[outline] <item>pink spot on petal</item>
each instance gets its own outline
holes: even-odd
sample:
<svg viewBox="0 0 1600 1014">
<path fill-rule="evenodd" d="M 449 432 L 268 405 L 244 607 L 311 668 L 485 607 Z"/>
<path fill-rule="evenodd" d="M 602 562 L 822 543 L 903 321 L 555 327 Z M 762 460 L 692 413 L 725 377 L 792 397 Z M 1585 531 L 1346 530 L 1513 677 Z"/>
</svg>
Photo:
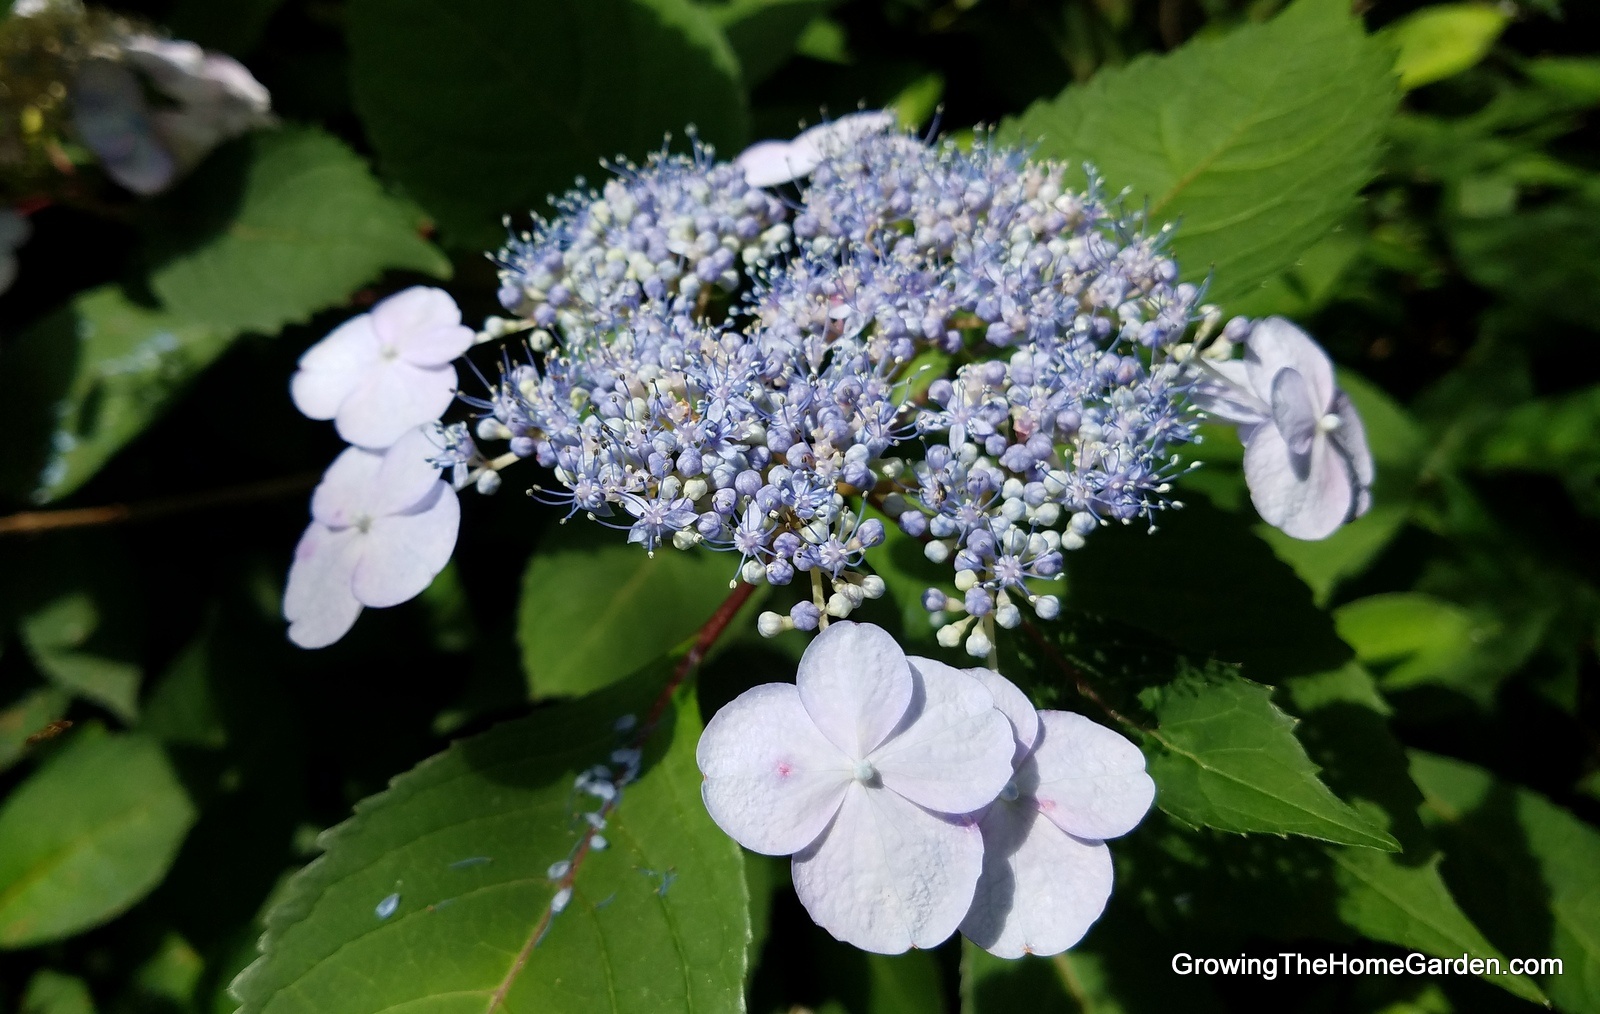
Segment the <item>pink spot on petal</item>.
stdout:
<svg viewBox="0 0 1600 1014">
<path fill-rule="evenodd" d="M 790 763 L 786 761 L 779 761 L 777 765 L 777 771 L 780 778 L 785 778 L 789 777 L 793 769 Z"/>
</svg>

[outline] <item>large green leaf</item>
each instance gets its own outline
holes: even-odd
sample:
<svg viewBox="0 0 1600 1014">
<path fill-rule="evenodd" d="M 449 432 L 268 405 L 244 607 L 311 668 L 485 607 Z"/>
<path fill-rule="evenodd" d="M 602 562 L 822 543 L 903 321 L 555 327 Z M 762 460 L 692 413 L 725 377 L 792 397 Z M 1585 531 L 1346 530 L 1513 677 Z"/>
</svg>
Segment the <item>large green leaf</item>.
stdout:
<svg viewBox="0 0 1600 1014">
<path fill-rule="evenodd" d="M 358 155 L 332 136 L 310 129 L 288 129 L 256 134 L 219 154 L 168 198 L 163 210 L 167 230 L 157 239 L 169 252 L 152 273 L 150 285 L 169 310 L 185 319 L 229 332 L 248 330 L 272 334 L 288 323 L 303 322 L 317 311 L 343 303 L 355 289 L 377 278 L 386 269 L 404 269 L 445 277 L 451 272 L 448 260 L 419 234 L 423 216 L 412 206 L 384 192 Z"/>
<path fill-rule="evenodd" d="M 1374 171 L 1379 142 L 1397 96 L 1388 48 L 1366 37 L 1344 0 L 1300 0 L 1268 24 L 1247 26 L 1221 38 L 1197 40 L 1164 57 L 1145 56 L 1037 104 L 1001 128 L 1005 138 L 1039 145 L 1039 154 L 1095 165 L 1114 190 L 1130 186 L 1134 208 L 1146 202 L 1152 221 L 1183 220 L 1172 247 L 1187 278 L 1197 281 L 1216 271 L 1208 298 L 1225 303 L 1277 275 L 1340 220 Z"/>
<path fill-rule="evenodd" d="M 1337 843 L 1383 850 L 1399 848 L 1392 836 L 1336 796 L 1318 777 L 1318 771 L 1294 733 L 1295 722 L 1272 702 L 1269 688 L 1242 678 L 1235 667 L 1212 661 L 1200 664 L 1160 647 L 1147 637 L 1114 624 L 1074 614 L 1038 629 L 1044 645 L 1017 638 L 1020 665 L 1002 668 L 1028 689 L 1040 707 L 1086 697 L 1142 743 L 1157 788 L 1156 806 L 1187 824 L 1240 833 L 1292 834 Z"/>
<path fill-rule="evenodd" d="M 10 436 L 8 453 L 0 457 L 0 491 L 47 503 L 71 493 L 167 408 L 189 381 L 227 348 L 234 335 L 177 315 L 140 305 L 113 285 L 85 291 L 66 307 L 35 324 L 0 359 L 0 424 Z"/>
<path fill-rule="evenodd" d="M 737 560 L 725 553 L 664 549 L 651 556 L 640 547 L 612 539 L 603 544 L 534 553 L 524 575 L 517 631 L 530 691 L 535 698 L 580 695 L 617 682 L 688 638 L 705 622 L 727 596 Z"/>
<path fill-rule="evenodd" d="M 389 790 L 359 805 L 354 817 L 321 838 L 325 854 L 295 877 L 283 900 L 268 913 L 261 958 L 233 984 L 246 1014 L 294 1012 L 463 1011 L 711 1013 L 741 1011 L 750 927 L 740 849 L 711 822 L 701 802 L 694 753 L 699 727 L 694 696 L 683 694 L 646 745 L 642 775 L 625 787 L 602 832 L 610 847 L 580 846 L 598 801 L 574 789 L 574 775 L 607 759 L 626 740 L 616 723 L 623 714 L 638 715 L 665 676 L 658 666 L 635 680 L 576 703 L 548 709 L 456 745 L 394 780 Z M 550 867 L 573 858 L 570 902 L 562 912 L 551 912 L 558 886 Z"/>
<path fill-rule="evenodd" d="M 592 173 L 597 159 L 621 154 L 635 159 L 661 146 L 664 134 L 696 124 L 705 138 L 731 151 L 744 140 L 746 115 L 737 59 L 709 13 L 685 0 L 458 0 L 356 0 L 348 14 L 356 101 L 385 168 L 442 223 L 456 243 L 485 247 L 500 242 L 502 216 L 519 215 L 542 204 L 546 195 L 570 189 L 576 176 Z"/>
<path fill-rule="evenodd" d="M 64 938 L 112 919 L 140 899 L 163 879 L 196 813 L 157 742 L 136 734 L 114 735 L 92 728 L 79 732 L 0 806 L 0 948 L 25 947 Z"/>
<path fill-rule="evenodd" d="M 1538 794 L 1500 780 L 1479 767 L 1415 750 L 1411 755 L 1411 773 L 1425 795 L 1424 818 L 1448 848 L 1443 872 L 1465 905 L 1488 927 L 1498 943 L 1514 954 L 1529 957 L 1554 957 L 1564 962 L 1561 974 L 1541 977 L 1542 986 L 1562 1011 L 1600 1012 L 1600 890 L 1596 890 L 1595 871 L 1600 869 L 1600 831 Z"/>
<path fill-rule="evenodd" d="M 1349 657 L 1349 649 L 1339 640 L 1330 617 L 1315 605 L 1310 590 L 1237 513 L 1220 510 L 1200 497 L 1184 494 L 1185 507 L 1161 513 L 1152 532 L 1139 525 L 1111 526 L 1090 534 L 1084 548 L 1066 556 L 1064 600 L 1071 606 L 1144 628 L 1180 646 L 1243 665 L 1246 675 L 1269 683 L 1287 676 L 1335 669 Z M 1203 575 L 1203 580 L 1173 580 L 1174 574 Z"/>
</svg>

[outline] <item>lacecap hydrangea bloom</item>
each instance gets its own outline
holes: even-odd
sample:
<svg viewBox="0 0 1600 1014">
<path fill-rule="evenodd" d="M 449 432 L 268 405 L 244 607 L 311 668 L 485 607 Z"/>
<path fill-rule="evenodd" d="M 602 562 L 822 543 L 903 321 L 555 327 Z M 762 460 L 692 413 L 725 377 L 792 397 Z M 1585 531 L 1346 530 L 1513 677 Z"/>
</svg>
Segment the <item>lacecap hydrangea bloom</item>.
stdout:
<svg viewBox="0 0 1600 1014">
<path fill-rule="evenodd" d="M 489 319 L 477 341 L 506 340 L 486 391 L 461 395 L 475 418 L 440 428 L 437 461 L 458 489 L 497 490 L 503 471 L 526 460 L 534 466 L 523 488 L 544 504 L 620 529 L 644 551 L 728 551 L 730 579 L 800 588 L 791 607 L 760 616 L 760 631 L 815 630 L 885 592 L 865 558 L 896 524 L 951 574 L 922 597 L 942 643 L 986 658 L 1000 629 L 1056 616 L 1065 557 L 1105 524 L 1151 523 L 1174 503 L 1172 481 L 1195 464 L 1188 456 L 1204 409 L 1260 412 L 1271 392 L 1223 403 L 1213 391 L 1237 369 L 1202 349 L 1221 319 L 1167 253 L 1168 228 L 1152 228 L 1089 172 L 1084 190 L 1070 187 L 1068 167 L 978 138 L 967 147 L 905 135 L 887 113 L 867 112 L 836 121 L 725 163 L 694 139 L 690 153 L 619 165 L 601 188 L 573 191 L 498 252 L 501 303 L 510 316 Z M 469 344 L 458 318 L 443 313 L 430 337 L 412 344 L 387 336 L 386 305 L 308 354 L 296 386 L 302 406 L 363 446 L 443 413 L 455 372 L 446 358 Z M 1266 518 L 1303 534 L 1353 510 L 1324 503 L 1340 492 L 1323 478 L 1283 502 L 1266 491 L 1285 470 L 1248 469 Z M 1342 448 L 1355 484 L 1368 482 L 1357 422 L 1333 435 L 1324 420 L 1311 429 L 1305 460 Z M 1302 414 L 1345 418 L 1313 374 Z M 1306 433 L 1296 429 L 1285 446 L 1296 455 Z M 1224 333 L 1239 336 L 1250 322 L 1233 320 Z"/>
<path fill-rule="evenodd" d="M 816 636 L 801 658 L 796 684 L 758 685 L 723 707 L 707 726 L 697 749 L 705 803 L 714 820 L 743 846 L 769 855 L 792 855 L 794 890 L 814 921 L 843 941 L 881 954 L 935 946 L 960 927 L 975 942 L 1002 956 L 1057 953 L 1076 943 L 1102 910 L 1111 890 L 1111 865 L 1102 839 L 1130 831 L 1149 807 L 1154 792 L 1138 749 L 1120 736 L 1073 714 L 1034 711 L 1022 693 L 994 672 L 956 669 L 936 660 L 906 656 L 887 632 L 868 624 L 837 622 Z"/>
</svg>

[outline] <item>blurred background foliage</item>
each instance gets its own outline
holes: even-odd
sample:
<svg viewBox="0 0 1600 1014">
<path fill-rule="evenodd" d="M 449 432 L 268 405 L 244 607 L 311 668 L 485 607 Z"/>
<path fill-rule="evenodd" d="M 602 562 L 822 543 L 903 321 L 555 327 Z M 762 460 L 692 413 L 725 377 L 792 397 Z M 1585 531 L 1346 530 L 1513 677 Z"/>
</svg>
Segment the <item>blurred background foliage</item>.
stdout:
<svg viewBox="0 0 1600 1014">
<path fill-rule="evenodd" d="M 137 203 L 85 170 L 35 203 L 15 282 L 0 303 L 0 749 L 0 1008 L 42 1013 L 235 1011 L 227 985 L 254 956 L 264 913 L 325 828 L 449 741 L 619 679 L 687 638 L 722 597 L 722 560 L 649 561 L 601 531 L 569 529 L 516 494 L 471 500 L 456 561 L 416 603 L 367 615 L 342 644 L 309 654 L 287 644 L 278 615 L 282 583 L 312 483 L 339 446 L 330 430 L 296 415 L 285 391 L 297 355 L 340 320 L 403 285 L 444 279 L 472 321 L 495 311 L 493 271 L 481 251 L 499 243 L 501 213 L 537 208 L 608 154 L 640 157 L 690 120 L 722 153 L 866 103 L 938 132 L 1039 121 L 1038 100 L 1110 92 L 1118 68 L 1272 18 L 1277 0 L 589 0 L 582 4 L 504 0 L 153 0 L 112 6 L 242 60 L 267 87 L 284 126 L 224 146 L 166 196 Z M 1292 316 L 1331 349 L 1366 420 L 1380 472 L 1373 512 L 1324 543 L 1294 543 L 1255 521 L 1238 474 L 1238 441 L 1219 429 L 1161 533 L 1107 532 L 1069 562 L 1068 605 L 1112 626 L 1067 629 L 1066 641 L 1137 661 L 1142 637 L 1236 664 L 1300 722 L 1296 736 L 1351 816 L 1403 845 L 1401 853 L 1194 828 L 1168 804 L 1117 850 L 1120 890 L 1083 946 L 1058 959 L 1002 963 L 956 946 L 889 959 L 839 946 L 804 918 L 781 863 L 747 856 L 753 931 L 750 1009 L 846 1012 L 1234 1010 L 1250 1002 L 1308 1011 L 1437 1012 L 1523 1009 L 1546 997 L 1564 1011 L 1600 1011 L 1600 713 L 1595 644 L 1600 618 L 1600 363 L 1582 358 L 1600 329 L 1600 7 L 1577 0 L 1432 5 L 1381 0 L 1358 11 L 1399 72 L 1400 110 L 1384 115 L 1378 167 L 1356 203 L 1306 236 L 1286 269 L 1229 292 L 1228 311 Z M 1178 979 L 1170 955 L 1395 950 L 1564 957 L 1564 977 L 1492 983 L 1458 977 Z M 743 622 L 700 680 L 704 713 L 753 683 L 788 677 L 801 642 L 760 642 Z M 873 560 L 894 593 L 869 618 L 931 653 L 913 548 L 893 541 Z M 1179 729 L 1173 689 L 1135 702 Z M 40 178 L 17 176 L 0 196 L 27 205 Z M 1238 708 L 1274 708 L 1243 681 L 1232 685 Z M 1053 132 L 1047 151 L 1073 158 L 1079 137 Z"/>
</svg>

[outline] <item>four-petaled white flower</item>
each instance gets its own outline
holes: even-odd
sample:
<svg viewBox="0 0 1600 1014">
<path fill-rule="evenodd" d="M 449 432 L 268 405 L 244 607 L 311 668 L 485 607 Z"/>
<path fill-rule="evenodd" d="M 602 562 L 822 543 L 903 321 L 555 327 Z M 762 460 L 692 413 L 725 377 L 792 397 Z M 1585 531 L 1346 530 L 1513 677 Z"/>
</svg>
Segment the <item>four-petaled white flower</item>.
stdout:
<svg viewBox="0 0 1600 1014">
<path fill-rule="evenodd" d="M 813 640 L 800 661 L 796 684 L 766 684 L 744 692 L 708 722 L 697 749 L 705 803 L 717 825 L 747 848 L 770 855 L 792 854 L 794 888 L 813 920 L 840 939 L 879 954 L 934 946 L 953 933 L 967 913 L 983 866 L 983 836 L 969 815 L 992 801 L 1011 778 L 1012 728 L 981 681 L 940 662 L 907 657 L 886 631 L 867 624 L 835 622 Z"/>
<path fill-rule="evenodd" d="M 1112 862 L 1104 840 L 1126 834 L 1145 816 L 1156 791 L 1139 748 L 1121 735 L 1072 712 L 1036 711 L 1021 691 L 995 671 L 975 669 L 967 671 L 985 683 L 1015 731 L 1015 776 L 979 820 L 984 842 L 984 866 L 970 910 L 959 928 L 970 940 L 1000 957 L 1015 958 L 1028 954 L 1053 955 L 1075 945 L 1103 911 L 1112 889 Z"/>
<path fill-rule="evenodd" d="M 372 449 L 386 448 L 414 427 L 439 419 L 456 395 L 458 379 L 452 362 L 471 346 L 475 333 L 461 324 L 461 312 L 450 295 L 437 288 L 417 286 L 402 291 L 377 303 L 370 312 L 346 321 L 302 355 L 291 385 L 292 399 L 303 414 L 317 420 L 333 419 L 340 436 L 349 443 Z"/>
<path fill-rule="evenodd" d="M 349 447 L 329 467 L 312 496 L 312 520 L 296 549 L 285 592 L 284 615 L 290 621 L 289 638 L 304 648 L 322 647 L 337 641 L 351 628 L 363 607 L 388 607 L 404 602 L 423 591 L 448 562 L 456 540 L 460 513 L 456 494 L 429 459 L 439 452 L 425 428 L 414 428 L 383 453 Z"/>
<path fill-rule="evenodd" d="M 1323 540 L 1347 521 L 1364 514 L 1370 506 L 1374 470 L 1362 423 L 1348 396 L 1336 385 L 1331 360 L 1315 341 L 1287 320 L 1275 317 L 1257 321 L 1247 341 L 1245 359 L 1207 365 L 1214 374 L 1196 394 L 1199 406 L 1217 418 L 1236 424 L 1245 447 L 1244 472 L 1254 506 L 1265 521 L 1297 539 Z"/>
<path fill-rule="evenodd" d="M 840 152 L 860 138 L 890 131 L 897 123 L 896 114 L 886 110 L 869 110 L 850 114 L 805 130 L 790 141 L 767 140 L 751 145 L 733 161 L 743 170 L 750 186 L 769 187 L 791 182 L 809 175 L 824 159 Z"/>
</svg>

